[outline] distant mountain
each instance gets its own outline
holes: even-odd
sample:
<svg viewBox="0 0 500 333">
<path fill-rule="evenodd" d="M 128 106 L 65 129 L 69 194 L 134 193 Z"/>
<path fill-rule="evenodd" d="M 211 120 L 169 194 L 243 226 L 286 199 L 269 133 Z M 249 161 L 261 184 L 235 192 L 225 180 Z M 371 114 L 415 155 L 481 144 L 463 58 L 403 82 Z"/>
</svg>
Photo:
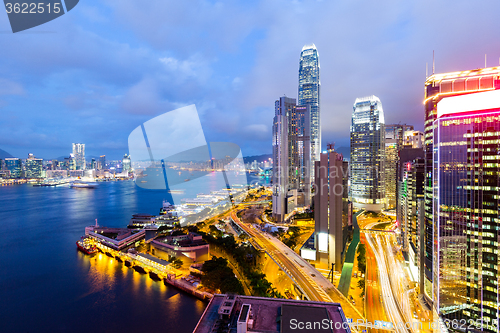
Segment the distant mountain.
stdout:
<svg viewBox="0 0 500 333">
<path fill-rule="evenodd" d="M 0 150 L 0 159 L 8 158 L 13 157 L 12 155 L 5 151 L 1 149 Z"/>
<path fill-rule="evenodd" d="M 255 160 L 260 163 L 261 162 L 263 162 L 269 159 L 270 158 L 272 158 L 272 154 L 266 154 L 262 155 L 259 155 L 243 157 L 245 163 L 250 163 L 254 161 Z"/>
</svg>

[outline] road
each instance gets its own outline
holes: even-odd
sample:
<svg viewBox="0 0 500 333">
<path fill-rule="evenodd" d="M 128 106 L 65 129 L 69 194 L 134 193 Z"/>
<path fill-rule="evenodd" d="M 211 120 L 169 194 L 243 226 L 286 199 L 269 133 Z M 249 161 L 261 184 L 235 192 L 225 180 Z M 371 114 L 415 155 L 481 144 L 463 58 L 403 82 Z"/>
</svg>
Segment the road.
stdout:
<svg viewBox="0 0 500 333">
<path fill-rule="evenodd" d="M 275 245 L 273 241 L 271 241 L 270 236 L 264 235 L 264 233 L 248 225 L 241 222 L 234 211 L 231 214 L 233 221 L 237 224 L 260 246 L 275 260 L 280 267 L 285 268 L 285 271 L 310 300 L 317 301 L 332 302 L 332 299 L 305 273 L 301 267 L 297 265 L 288 257 L 286 253 L 282 253 Z"/>
<path fill-rule="evenodd" d="M 332 296 L 336 302 L 340 303 L 347 318 L 351 318 L 355 321 L 359 319 L 365 319 L 362 315 L 327 279 L 306 261 L 276 238 L 272 237 L 248 224 L 242 223 L 237 216 L 235 210 L 231 214 L 233 221 L 237 224 L 250 236 L 252 241 L 266 251 L 266 252 L 290 278 L 295 284 L 305 295 L 310 300 L 314 301 L 333 302 Z"/>
</svg>

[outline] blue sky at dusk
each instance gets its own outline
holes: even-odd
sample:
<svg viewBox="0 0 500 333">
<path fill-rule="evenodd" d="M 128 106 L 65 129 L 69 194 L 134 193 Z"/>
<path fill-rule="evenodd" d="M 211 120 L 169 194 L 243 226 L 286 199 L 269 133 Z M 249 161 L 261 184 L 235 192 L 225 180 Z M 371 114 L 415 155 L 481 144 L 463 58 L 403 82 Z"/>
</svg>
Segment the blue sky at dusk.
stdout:
<svg viewBox="0 0 500 333">
<path fill-rule="evenodd" d="M 128 152 L 127 137 L 133 129 L 153 117 L 185 105 L 197 104 L 207 141 L 225 141 L 238 143 L 246 156 L 271 153 L 271 129 L 275 100 L 281 96 L 297 97 L 298 63 L 303 44 L 315 43 L 319 52 L 321 68 L 321 114 L 323 145 L 333 141 L 339 146 L 349 146 L 349 127 L 354 99 L 375 94 L 382 100 L 386 123 L 407 123 L 423 130 L 423 100 L 426 63 L 432 68 L 432 53 L 435 49 L 436 72 L 456 71 L 483 67 L 486 53 L 489 66 L 497 66 L 500 60 L 500 4 L 499 0 L 411 1 L 278 1 L 164 1 L 82 0 L 72 11 L 53 21 L 26 31 L 12 34 L 6 12 L 0 13 L 0 147 L 15 156 L 25 158 L 29 152 L 44 158 L 52 158 L 70 154 L 72 141 L 86 143 L 87 155 L 106 155 L 116 159 Z"/>
</svg>

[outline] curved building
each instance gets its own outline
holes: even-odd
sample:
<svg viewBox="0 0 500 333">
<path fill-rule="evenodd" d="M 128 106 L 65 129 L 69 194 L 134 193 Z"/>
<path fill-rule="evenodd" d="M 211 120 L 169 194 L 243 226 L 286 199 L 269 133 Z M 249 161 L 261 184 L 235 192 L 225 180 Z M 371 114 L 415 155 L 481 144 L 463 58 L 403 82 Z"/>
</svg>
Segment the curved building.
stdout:
<svg viewBox="0 0 500 333">
<path fill-rule="evenodd" d="M 350 162 L 351 174 L 351 195 L 354 207 L 359 209 L 363 208 L 369 211 L 380 212 L 385 205 L 385 122 L 382 104 L 379 98 L 375 96 L 356 98 L 353 109 L 352 122 L 350 129 L 350 140 L 351 158 Z"/>
<path fill-rule="evenodd" d="M 314 165 L 314 161 L 320 160 L 321 146 L 321 136 L 320 113 L 320 65 L 318 52 L 315 45 L 311 44 L 312 45 L 305 45 L 302 49 L 299 66 L 298 105 L 303 106 L 309 105 L 310 107 L 311 155 L 312 165 Z"/>
</svg>

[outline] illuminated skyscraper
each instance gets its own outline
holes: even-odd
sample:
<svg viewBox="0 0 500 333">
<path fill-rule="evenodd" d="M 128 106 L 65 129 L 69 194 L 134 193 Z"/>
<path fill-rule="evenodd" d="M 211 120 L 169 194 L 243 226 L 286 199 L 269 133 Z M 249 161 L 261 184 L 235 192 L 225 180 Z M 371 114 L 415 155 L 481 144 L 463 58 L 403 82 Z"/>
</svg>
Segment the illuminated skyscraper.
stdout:
<svg viewBox="0 0 500 333">
<path fill-rule="evenodd" d="M 131 170 L 131 162 L 130 155 L 126 154 L 125 154 L 122 160 L 122 170 L 128 172 L 132 171 Z"/>
<path fill-rule="evenodd" d="M 76 169 L 77 170 L 85 170 L 86 166 L 85 155 L 85 144 L 78 143 L 74 143 L 72 144 L 73 148 L 73 152 L 72 153 L 75 159 Z"/>
<path fill-rule="evenodd" d="M 42 178 L 43 178 L 43 159 L 39 159 L 35 158 L 33 154 L 29 154 L 29 156 L 27 160 L 26 158 L 25 165 L 25 178 L 31 179 Z"/>
<path fill-rule="evenodd" d="M 433 164 L 433 148 L 434 150 L 433 137 L 434 123 L 437 118 L 437 106 L 440 101 L 449 97 L 458 96 L 493 90 L 500 89 L 500 67 L 493 67 L 466 71 L 437 74 L 428 77 L 425 83 L 425 98 L 424 102 L 425 108 L 425 182 L 424 186 L 425 194 L 425 258 L 424 262 L 425 270 L 425 288 L 424 293 L 428 296 L 432 298 L 432 282 L 435 275 L 433 271 L 433 263 L 435 266 L 437 260 L 433 255 L 433 244 L 434 240 L 433 235 L 433 188 L 432 184 L 434 171 Z"/>
<path fill-rule="evenodd" d="M 437 103 L 433 124 L 432 194 L 433 248 L 433 304 L 438 315 L 450 319 L 464 319 L 478 331 L 499 332 L 498 327 L 500 298 L 498 279 L 500 275 L 499 245 L 500 239 L 499 221 L 500 175 L 500 90 L 491 90 L 500 86 L 497 74 L 476 78 L 477 88 L 488 86 L 493 88 L 487 91 L 445 98 Z M 467 78 L 461 78 L 462 82 L 467 87 Z"/>
<path fill-rule="evenodd" d="M 311 155 L 312 162 L 311 167 L 314 165 L 314 161 L 319 160 L 321 151 L 321 133 L 320 110 L 320 65 L 318 52 L 315 45 L 305 45 L 302 49 L 299 66 L 299 77 L 298 100 L 298 104 L 302 106 L 309 105 L 310 107 Z"/>
<path fill-rule="evenodd" d="M 385 206 L 385 127 L 384 115 L 381 100 L 375 96 L 364 97 L 355 100 L 350 131 L 351 139 L 350 143 L 351 151 L 351 197 L 355 208 L 363 208 L 370 211 L 380 212 Z"/>
<path fill-rule="evenodd" d="M 310 206 L 310 140 L 309 117 L 309 106 L 297 106 L 294 98 L 282 97 L 275 102 L 275 115 L 273 123 L 273 218 L 277 221 L 283 221 L 287 215 L 291 213 L 297 204 L 297 199 L 299 192 L 302 200 L 301 206 Z"/>
<path fill-rule="evenodd" d="M 348 169 L 348 162 L 343 160 L 342 154 L 336 153 L 331 145 L 328 152 L 320 154 L 320 160 L 315 162 L 315 194 L 314 198 L 315 206 L 314 210 L 315 228 L 315 236 L 316 260 L 327 267 L 338 271 L 342 271 L 342 257 L 345 244 L 344 245 L 343 229 L 348 225 L 348 195 L 347 191 Z"/>
<path fill-rule="evenodd" d="M 10 178 L 21 178 L 22 174 L 22 164 L 21 159 L 17 158 L 5 158 L 4 163 L 5 161 L 5 169 L 9 171 L 10 173 Z"/>
<path fill-rule="evenodd" d="M 106 157 L 105 155 L 101 155 L 100 158 L 99 162 L 100 166 L 99 169 L 104 170 L 106 169 Z"/>
<path fill-rule="evenodd" d="M 385 125 L 385 184 L 386 206 L 387 209 L 393 209 L 396 207 L 397 189 L 397 171 L 399 152 L 403 146 L 404 133 L 408 131 L 413 130 L 413 126 L 409 125 L 393 124 Z"/>
</svg>

